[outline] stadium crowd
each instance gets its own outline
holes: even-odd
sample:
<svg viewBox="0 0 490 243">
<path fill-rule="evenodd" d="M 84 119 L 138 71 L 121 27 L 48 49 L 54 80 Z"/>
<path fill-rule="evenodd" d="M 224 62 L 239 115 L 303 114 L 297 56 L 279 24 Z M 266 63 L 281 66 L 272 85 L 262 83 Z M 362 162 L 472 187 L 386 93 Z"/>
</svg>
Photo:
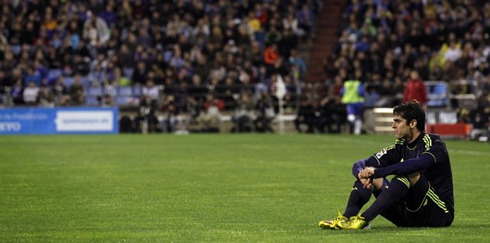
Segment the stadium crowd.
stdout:
<svg viewBox="0 0 490 243">
<path fill-rule="evenodd" d="M 158 130 L 171 131 L 176 129 L 179 114 L 186 114 L 190 117 L 183 126 L 191 126 L 189 120 L 199 121 L 202 130 L 216 129 L 216 118 L 222 110 L 236 111 L 232 118 L 236 130 L 247 130 L 253 125 L 257 130 L 270 131 L 271 116 L 278 108 L 273 96 L 280 74 L 287 88 L 286 107 L 297 111 L 296 128 L 302 132 L 301 124 L 307 124 L 307 132 L 318 131 L 340 132 L 340 126 L 346 122 L 345 108 L 341 105 L 340 91 L 345 80 L 358 79 L 364 84 L 366 91 L 365 107 L 394 105 L 401 100 L 411 73 L 416 70 L 421 80 L 447 80 L 453 94 L 477 93 L 476 108 L 460 110 L 461 119 L 480 127 L 487 127 L 490 110 L 490 38 L 490 4 L 482 0 L 349 0 L 345 5 L 339 30 L 339 41 L 332 55 L 324 61 L 328 90 L 318 95 L 302 92 L 306 64 L 298 50 L 301 43 L 313 36 L 315 17 L 323 7 L 322 0 L 245 0 L 235 1 L 213 0 L 102 0 L 80 1 L 3 0 L 0 8 L 0 99 L 3 106 L 102 106 L 137 107 L 138 114 L 134 127 L 138 130 L 143 120 L 150 131 Z M 161 127 L 156 120 L 157 113 L 165 117 Z M 451 85 L 453 80 L 466 80 L 462 85 Z M 459 105 L 452 102 L 453 109 Z"/>
<path fill-rule="evenodd" d="M 3 104 L 10 102 L 15 106 L 122 106 L 134 104 L 150 106 L 163 113 L 178 113 L 187 109 L 195 100 L 201 109 L 206 109 L 206 98 L 210 95 L 224 103 L 223 109 L 234 109 L 241 96 L 251 96 L 256 102 L 263 94 L 268 101 L 274 90 L 274 75 L 280 73 L 289 90 L 288 100 L 293 105 L 296 94 L 300 93 L 301 78 L 306 70 L 305 62 L 297 50 L 300 42 L 310 37 L 314 27 L 314 18 L 322 7 L 322 1 L 302 0 L 281 1 L 277 0 L 239 1 L 210 0 L 204 1 L 192 0 L 110 0 L 68 1 L 52 0 L 12 1 L 6 0 L 1 3 L 0 26 L 0 82 Z"/>
<path fill-rule="evenodd" d="M 324 69 L 328 76 L 329 96 L 340 100 L 340 91 L 343 81 L 350 79 L 359 80 L 364 83 L 366 94 L 365 107 L 382 106 L 392 106 L 402 101 L 412 71 L 419 73 L 418 78 L 424 81 L 446 81 L 452 95 L 465 94 L 476 94 L 475 106 L 468 109 L 461 106 L 456 99 L 450 100 L 449 106 L 459 110 L 459 120 L 471 123 L 477 128 L 485 128 L 489 127 L 490 102 L 490 2 L 481 0 L 351 0 L 346 4 L 339 29 L 339 40 L 332 55 L 324 60 Z"/>
</svg>

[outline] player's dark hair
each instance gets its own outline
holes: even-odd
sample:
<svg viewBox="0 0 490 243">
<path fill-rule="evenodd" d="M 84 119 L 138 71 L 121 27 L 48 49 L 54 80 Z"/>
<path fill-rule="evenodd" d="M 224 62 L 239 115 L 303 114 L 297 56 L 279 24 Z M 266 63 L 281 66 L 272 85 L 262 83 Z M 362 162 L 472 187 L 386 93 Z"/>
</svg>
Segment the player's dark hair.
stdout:
<svg viewBox="0 0 490 243">
<path fill-rule="evenodd" d="M 399 116 L 405 119 L 408 126 L 411 121 L 415 119 L 417 122 L 417 128 L 420 132 L 425 130 L 425 113 L 420 104 L 415 100 L 412 101 L 406 102 L 396 106 L 393 110 L 393 115 Z"/>
</svg>

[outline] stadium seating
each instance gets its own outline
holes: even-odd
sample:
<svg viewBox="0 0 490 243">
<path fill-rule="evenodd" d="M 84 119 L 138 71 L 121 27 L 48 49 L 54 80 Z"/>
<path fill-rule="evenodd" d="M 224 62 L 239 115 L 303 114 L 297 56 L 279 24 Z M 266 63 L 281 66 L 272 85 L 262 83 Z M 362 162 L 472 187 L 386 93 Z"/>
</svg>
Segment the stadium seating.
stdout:
<svg viewBox="0 0 490 243">
<path fill-rule="evenodd" d="M 72 77 L 63 77 L 63 85 L 65 85 L 67 87 L 71 87 L 74 82 L 74 78 Z"/>
<path fill-rule="evenodd" d="M 20 73 L 24 82 L 31 69 L 44 85 L 53 86 L 58 77 L 63 77 L 63 83 L 69 91 L 76 75 L 81 75 L 87 105 L 104 105 L 93 99 L 106 94 L 114 98 L 114 105 L 123 106 L 129 103 L 134 104 L 142 95 L 142 87 L 150 78 L 158 85 L 165 85 L 164 96 L 173 95 L 180 110 L 185 111 L 188 94 L 197 87 L 192 80 L 198 75 L 201 85 L 209 87 L 196 96 L 204 97 L 210 92 L 226 100 L 226 111 L 232 113 L 236 105 L 231 98 L 245 92 L 251 93 L 256 101 L 259 89 L 266 92 L 276 110 L 278 105 L 274 95 L 275 90 L 271 74 L 279 74 L 288 79 L 287 112 L 294 113 L 300 97 L 319 103 L 325 96 L 338 95 L 335 80 L 338 76 L 343 80 L 360 69 L 363 82 L 370 83 L 378 76 L 384 82 L 382 98 L 395 97 L 399 91 L 393 83 L 398 79 L 406 83 L 408 70 L 417 69 L 424 81 L 442 80 L 448 84 L 456 79 L 487 79 L 489 72 L 488 62 L 477 65 L 482 60 L 488 60 L 490 55 L 485 50 L 490 48 L 483 35 L 490 27 L 487 21 L 483 21 L 485 9 L 490 9 L 490 2 L 475 0 L 449 3 L 447 11 L 454 17 L 460 9 L 472 16 L 471 21 L 459 21 L 461 27 L 456 28 L 440 9 L 444 3 L 440 1 L 340 1 L 336 0 L 282 1 L 257 0 L 247 5 L 241 1 L 202 1 L 202 8 L 198 8 L 195 1 L 183 1 L 183 9 L 167 1 L 141 1 L 141 8 L 148 11 L 144 16 L 130 14 L 119 5 L 113 6 L 119 18 L 109 24 L 99 16 L 108 3 L 104 1 L 45 1 L 40 9 L 57 8 L 52 17 L 57 20 L 57 26 L 49 30 L 46 36 L 21 36 L 12 26 L 25 26 L 34 21 L 35 33 L 41 33 L 45 28 L 46 13 L 33 8 L 29 3 L 16 5 L 16 1 L 7 1 L 3 10 L 13 13 L 0 19 L 7 28 L 1 32 L 0 41 L 5 41 L 14 58 L 0 61 L 0 66 L 10 80 Z M 466 99 L 463 94 L 457 94 L 447 85 L 432 85 L 428 83 L 429 107 L 449 107 L 459 104 L 476 109 L 478 97 Z M 328 71 L 325 76 L 317 69 L 310 73 L 310 69 L 299 71 L 298 62 L 290 61 L 290 51 L 294 49 L 302 56 L 311 57 L 310 62 L 319 63 L 318 55 L 325 53 L 323 43 L 333 44 L 336 40 L 332 55 L 325 58 L 323 69 Z M 280 54 L 276 61 L 265 63 L 264 51 L 273 44 L 277 44 Z M 88 29 L 86 16 L 91 16 L 102 25 L 110 25 L 110 31 L 103 32 L 104 28 Z M 320 15 L 317 27 L 304 20 Z M 83 34 L 91 31 L 100 38 L 99 42 Z M 235 88 L 222 88 L 227 79 L 231 79 Z M 269 38 L 275 29 L 280 30 L 276 40 Z M 285 38 L 285 28 L 291 28 L 292 37 Z M 482 86 L 483 90 L 475 95 L 490 92 L 488 86 Z M 76 12 L 68 14 L 75 17 L 64 20 L 67 10 Z M 463 97 L 456 102 L 450 102 L 451 97 Z M 34 12 L 37 17 L 33 20 L 27 15 Z M 285 23 L 288 16 L 293 16 L 292 22 Z M 447 60 L 445 53 L 456 54 Z M 160 97 L 158 107 L 166 97 Z M 451 43 L 459 50 L 450 49 Z M 129 1 L 132 8 L 137 2 Z M 258 42 L 258 48 L 250 50 Z M 359 55 L 361 49 L 367 55 Z M 315 45 L 310 49 L 311 41 Z"/>
<path fill-rule="evenodd" d="M 449 94 L 447 83 L 443 81 L 437 82 L 431 81 L 427 81 L 429 82 L 425 82 L 428 92 L 428 100 L 429 98 L 428 105 L 430 107 L 445 107 L 449 105 L 448 92 Z"/>
</svg>

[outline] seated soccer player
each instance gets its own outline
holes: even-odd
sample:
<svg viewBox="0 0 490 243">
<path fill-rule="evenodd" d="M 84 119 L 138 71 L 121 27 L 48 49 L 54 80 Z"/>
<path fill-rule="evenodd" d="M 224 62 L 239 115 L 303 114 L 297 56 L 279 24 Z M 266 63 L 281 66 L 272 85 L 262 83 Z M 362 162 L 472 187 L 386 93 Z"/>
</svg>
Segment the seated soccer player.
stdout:
<svg viewBox="0 0 490 243">
<path fill-rule="evenodd" d="M 353 174 L 356 179 L 344 213 L 331 220 L 324 220 L 319 222 L 319 227 L 326 229 L 370 229 L 370 224 L 379 214 L 399 227 L 443 227 L 450 226 L 454 218 L 454 205 L 452 175 L 449 156 L 445 144 L 438 135 L 424 133 L 425 123 L 425 113 L 419 104 L 415 100 L 396 106 L 393 111 L 393 132 L 396 139 L 395 144 L 383 149 L 379 153 L 353 164 Z M 369 201 L 372 193 L 376 198 L 372 205 L 365 211 L 360 213 L 361 208 Z M 390 181 L 385 177 L 393 175 Z"/>
</svg>

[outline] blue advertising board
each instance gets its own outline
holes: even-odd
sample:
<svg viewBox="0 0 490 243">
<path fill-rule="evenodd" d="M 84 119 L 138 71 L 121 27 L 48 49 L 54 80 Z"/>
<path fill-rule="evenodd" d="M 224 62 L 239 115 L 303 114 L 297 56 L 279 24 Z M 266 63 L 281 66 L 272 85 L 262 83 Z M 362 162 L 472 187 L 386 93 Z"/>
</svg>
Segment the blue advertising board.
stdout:
<svg viewBox="0 0 490 243">
<path fill-rule="evenodd" d="M 118 133 L 118 108 L 13 108 L 11 109 L 0 109 L 0 134 L 90 134 L 107 134 Z"/>
</svg>

